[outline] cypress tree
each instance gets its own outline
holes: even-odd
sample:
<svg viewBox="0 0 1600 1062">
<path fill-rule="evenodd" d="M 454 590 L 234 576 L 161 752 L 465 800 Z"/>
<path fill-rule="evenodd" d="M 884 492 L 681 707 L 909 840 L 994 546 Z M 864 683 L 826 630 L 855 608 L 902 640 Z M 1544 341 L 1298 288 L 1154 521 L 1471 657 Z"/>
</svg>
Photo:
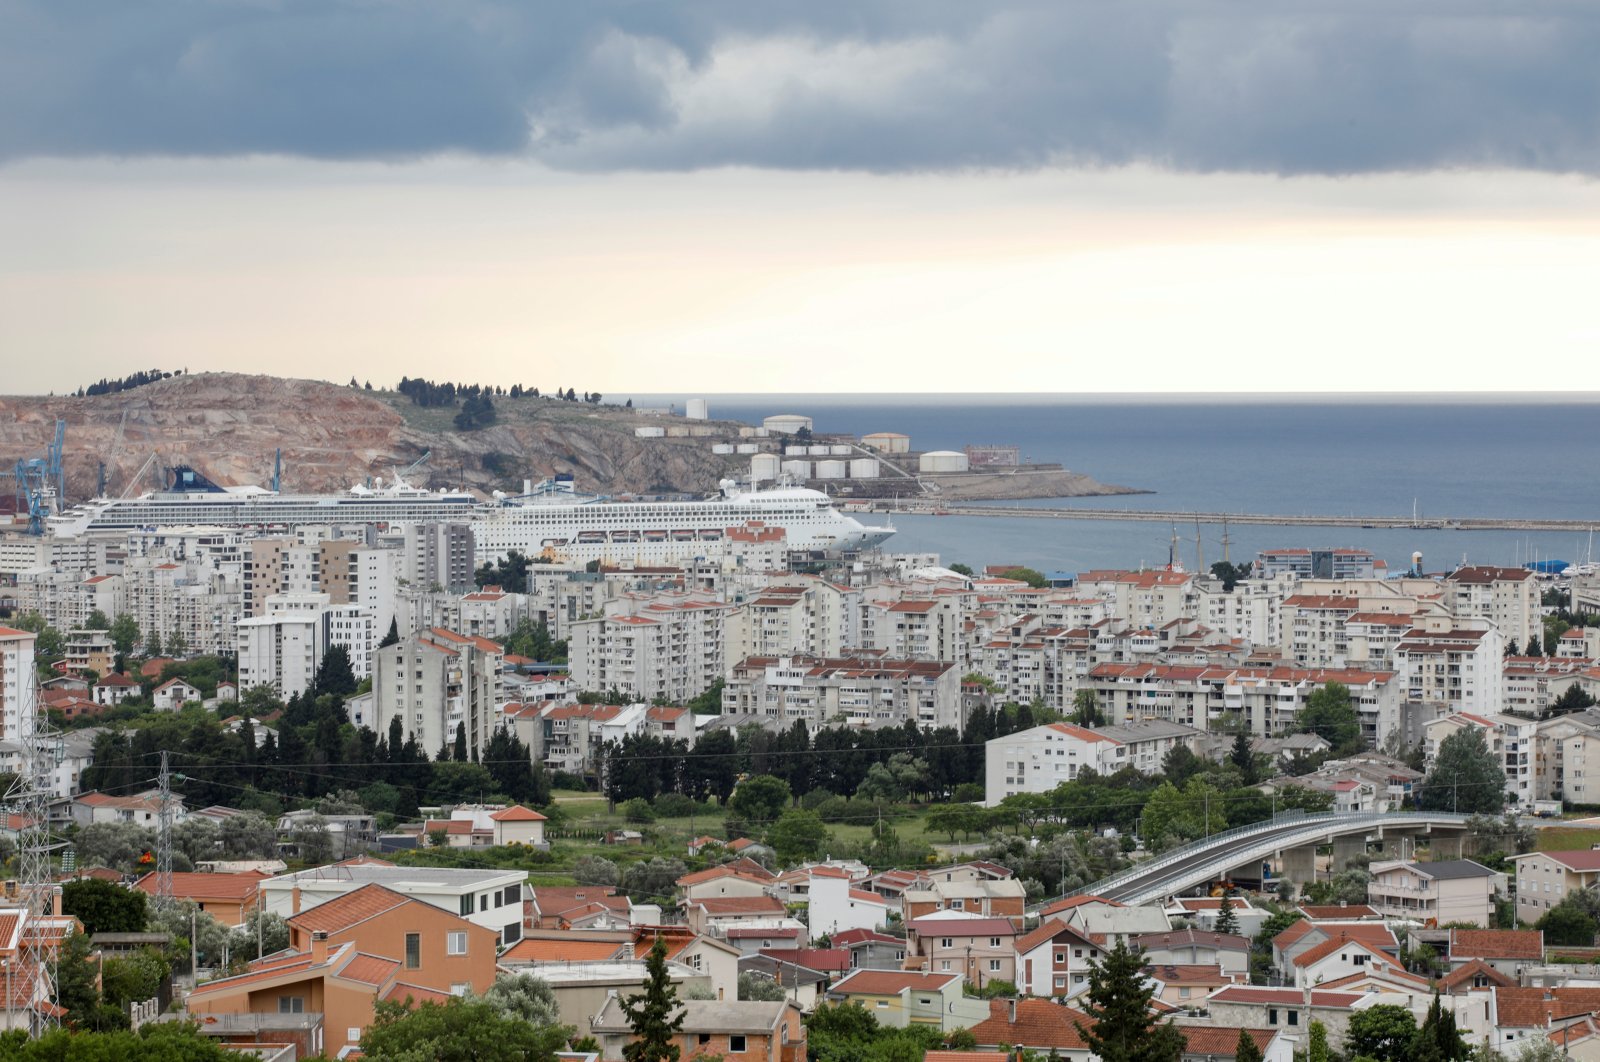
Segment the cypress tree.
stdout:
<svg viewBox="0 0 1600 1062">
<path fill-rule="evenodd" d="M 1249 1034 L 1249 1030 L 1241 1027 L 1236 1049 L 1235 1062 L 1263 1062 L 1263 1053 L 1255 1041 Z"/>
<path fill-rule="evenodd" d="M 390 627 L 387 633 L 378 646 L 381 649 L 396 644 L 400 641 L 397 624 L 397 618 L 392 618 Z"/>
<path fill-rule="evenodd" d="M 667 952 L 664 938 L 658 936 L 646 958 L 647 977 L 641 993 L 621 997 L 621 1006 L 636 1039 L 623 1047 L 624 1062 L 679 1062 L 681 1049 L 672 1039 L 682 1027 L 684 1016 L 679 1007 L 676 988 L 670 978 L 666 963 Z"/>
<path fill-rule="evenodd" d="M 1090 1052 L 1104 1062 L 1178 1062 L 1186 1045 L 1182 1034 L 1170 1021 L 1158 1024 L 1151 1009 L 1154 987 L 1143 977 L 1144 951 L 1137 947 L 1130 949 L 1120 940 L 1091 970 L 1087 1001 L 1081 1009 L 1093 1020 L 1090 1026 L 1080 1028 Z"/>
<path fill-rule="evenodd" d="M 1215 925 L 1215 933 L 1235 935 L 1239 933 L 1239 925 L 1230 896 L 1224 891 L 1219 907 L 1218 915 Z"/>
</svg>

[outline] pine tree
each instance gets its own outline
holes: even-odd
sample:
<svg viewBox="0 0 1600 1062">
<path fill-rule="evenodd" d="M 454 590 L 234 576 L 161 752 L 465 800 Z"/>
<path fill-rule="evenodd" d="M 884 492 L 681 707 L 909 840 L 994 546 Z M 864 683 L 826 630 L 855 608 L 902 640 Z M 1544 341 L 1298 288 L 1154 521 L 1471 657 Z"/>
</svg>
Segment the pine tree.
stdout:
<svg viewBox="0 0 1600 1062">
<path fill-rule="evenodd" d="M 1120 940 L 1092 969 L 1084 1013 L 1092 1019 L 1092 1025 L 1080 1029 L 1091 1053 L 1104 1062 L 1177 1062 L 1183 1053 L 1185 1042 L 1180 1031 L 1168 1021 L 1157 1025 L 1151 1006 L 1155 987 L 1143 977 L 1144 953 L 1142 948 L 1129 949 L 1124 940 Z"/>
<path fill-rule="evenodd" d="M 1263 1062 L 1263 1053 L 1255 1041 L 1249 1034 L 1249 1030 L 1241 1027 L 1239 1037 L 1236 1047 L 1235 1062 Z"/>
<path fill-rule="evenodd" d="M 1224 891 L 1219 907 L 1218 916 L 1215 923 L 1215 932 L 1222 934 L 1237 935 L 1239 931 L 1239 925 L 1230 896 Z"/>
<path fill-rule="evenodd" d="M 646 958 L 647 977 L 641 993 L 621 997 L 621 1006 L 636 1039 L 623 1047 L 624 1062 L 678 1062 L 681 1048 L 672 1040 L 682 1026 L 684 1015 L 679 1005 L 676 988 L 670 978 L 666 963 L 667 950 L 664 938 L 658 936 Z"/>
<path fill-rule="evenodd" d="M 1248 734 L 1241 730 L 1236 736 L 1230 755 L 1230 761 L 1240 769 L 1242 784 L 1248 786 L 1254 785 L 1259 781 L 1255 757 Z"/>
<path fill-rule="evenodd" d="M 1471 1053 L 1458 1031 L 1453 1011 L 1442 1008 L 1440 997 L 1436 991 L 1424 1022 L 1412 1040 L 1408 1057 L 1415 1062 L 1460 1062 L 1468 1057 Z"/>
</svg>

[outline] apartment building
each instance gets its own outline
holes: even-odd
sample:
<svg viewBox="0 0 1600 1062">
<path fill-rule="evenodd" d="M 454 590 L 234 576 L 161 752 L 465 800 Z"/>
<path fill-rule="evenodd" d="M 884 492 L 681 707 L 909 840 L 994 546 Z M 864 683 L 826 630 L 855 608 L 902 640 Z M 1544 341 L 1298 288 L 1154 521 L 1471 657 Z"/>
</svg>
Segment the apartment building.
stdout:
<svg viewBox="0 0 1600 1062">
<path fill-rule="evenodd" d="M 1574 685 L 1584 687 L 1594 679 L 1587 673 L 1595 668 L 1596 662 L 1593 658 L 1552 656 L 1524 657 L 1505 657 L 1502 667 L 1502 705 L 1504 711 L 1543 717 L 1566 691 Z"/>
<path fill-rule="evenodd" d="M 573 683 L 579 688 L 598 692 L 616 690 L 632 700 L 650 701 L 662 696 L 678 704 L 700 695 L 722 678 L 724 667 L 725 622 L 730 606 L 714 596 L 693 592 L 642 597 L 629 595 L 606 602 L 604 615 L 574 621 L 567 626 L 569 665 Z"/>
<path fill-rule="evenodd" d="M 1427 760 L 1431 766 L 1437 756 L 1440 744 L 1450 736 L 1464 729 L 1476 729 L 1482 733 L 1487 747 L 1504 769 L 1508 804 L 1527 809 L 1537 797 L 1536 777 L 1538 762 L 1537 740 L 1538 724 L 1533 721 L 1505 715 L 1481 715 L 1474 713 L 1459 712 L 1427 722 L 1424 726 Z"/>
<path fill-rule="evenodd" d="M 15 591 L 18 611 L 22 613 L 38 613 L 56 630 L 70 630 L 84 627 L 90 615 L 97 610 L 112 618 L 127 610 L 122 577 L 115 574 L 86 576 L 83 568 L 34 567 L 17 574 Z"/>
<path fill-rule="evenodd" d="M 420 589 L 438 588 L 457 594 L 470 592 L 475 586 L 476 546 L 473 530 L 466 523 L 405 524 L 403 535 L 401 574 L 411 585 Z M 524 587 L 511 587 L 506 589 L 521 593 Z"/>
<path fill-rule="evenodd" d="M 1554 656 L 1566 659 L 1587 659 L 1593 661 L 1600 658 L 1600 627 L 1571 627 L 1558 638 L 1553 646 L 1546 647 Z"/>
<path fill-rule="evenodd" d="M 1561 800 L 1576 804 L 1600 804 L 1600 715 L 1591 711 L 1569 714 L 1537 723 L 1535 743 L 1535 798 L 1542 800 Z"/>
<path fill-rule="evenodd" d="M 1239 639 L 1253 646 L 1278 646 L 1282 644 L 1282 604 L 1292 593 L 1297 581 L 1294 576 L 1283 575 L 1270 579 L 1254 579 L 1236 584 L 1231 591 L 1223 591 L 1221 581 L 1207 578 L 1196 582 L 1195 618 L 1226 637 Z"/>
<path fill-rule="evenodd" d="M 281 697 L 293 697 L 309 689 L 329 647 L 342 645 L 349 654 L 352 670 L 358 679 L 371 675 L 371 621 L 357 605 L 330 606 L 327 594 L 316 593 L 279 594 L 266 599 L 262 613 L 239 621 L 236 626 L 240 687 L 270 686 Z"/>
<path fill-rule="evenodd" d="M 815 577 L 792 576 L 763 587 L 728 614 L 726 625 L 728 658 L 741 659 L 752 656 L 784 656 L 796 654 L 835 657 L 860 643 L 860 592 Z"/>
<path fill-rule="evenodd" d="M 1258 551 L 1254 570 L 1262 577 L 1270 579 L 1287 573 L 1300 578 L 1345 579 L 1370 579 L 1376 576 L 1376 560 L 1369 550 L 1351 548 L 1286 548 Z"/>
<path fill-rule="evenodd" d="M 1502 682 L 1505 637 L 1499 629 L 1479 619 L 1477 627 L 1447 626 L 1429 620 L 1411 628 L 1394 647 L 1395 669 L 1400 672 L 1407 702 L 1441 704 L 1446 710 L 1496 714 L 1504 707 Z"/>
<path fill-rule="evenodd" d="M 1191 573 L 1157 570 L 1135 571 L 1093 570 L 1078 575 L 1077 596 L 1105 601 L 1110 615 L 1132 626 L 1158 628 L 1174 620 L 1193 617 L 1197 614 L 1198 592 L 1195 576 Z"/>
<path fill-rule="evenodd" d="M 862 727 L 902 725 L 908 720 L 925 729 L 947 726 L 962 728 L 960 673 L 954 663 L 889 659 L 875 654 L 861 653 L 838 658 L 800 657 L 749 657 L 732 666 L 723 694 L 723 714 L 736 720 L 742 717 L 774 721 L 785 728 L 800 719 L 813 731 L 835 724 Z"/>
<path fill-rule="evenodd" d="M 1216 667 L 1149 664 L 1098 664 L 1090 672 L 1085 686 L 1093 691 L 1102 710 L 1117 724 L 1145 720 L 1160 720 L 1204 730 L 1224 715 L 1236 715 L 1248 722 L 1251 733 L 1263 736 L 1280 736 L 1292 730 L 1308 697 L 1319 688 L 1336 682 L 1348 687 L 1367 741 L 1375 746 L 1402 724 L 1402 689 L 1395 672 L 1324 668 L 1316 669 L 1221 666 Z"/>
<path fill-rule="evenodd" d="M 1600 885 L 1600 850 L 1578 850 L 1536 852 L 1509 857 L 1515 868 L 1517 915 L 1519 922 L 1531 925 L 1566 897 L 1574 893 Z"/>
<path fill-rule="evenodd" d="M 1472 860 L 1463 859 L 1437 862 L 1379 861 L 1369 866 L 1368 905 L 1385 918 L 1408 919 L 1432 926 L 1464 921 L 1485 928 L 1492 926 L 1495 895 L 1503 890 L 1504 876 Z"/>
<path fill-rule="evenodd" d="M 376 651 L 371 706 L 373 729 L 385 734 L 393 719 L 399 719 L 404 732 L 413 736 L 429 755 L 453 742 L 458 725 L 465 728 L 468 749 L 481 754 L 501 721 L 503 648 L 493 641 L 461 635 L 442 628 L 432 628 Z"/>
<path fill-rule="evenodd" d="M 994 981 L 1016 982 L 1016 953 L 1014 945 L 1018 932 L 1013 922 L 1007 918 L 974 916 L 948 911 L 927 917 L 910 919 L 906 923 L 907 969 L 938 973 L 958 973 L 977 988 Z"/>
<path fill-rule="evenodd" d="M 989 740 L 985 747 L 985 804 L 995 806 L 1007 797 L 1020 793 L 1048 793 L 1088 769 L 1105 776 L 1130 765 L 1146 774 L 1160 773 L 1165 756 L 1180 743 L 1194 750 L 1204 732 L 1192 727 L 1153 719 L 1099 728 L 1086 728 L 1063 722 L 1047 724 Z"/>
<path fill-rule="evenodd" d="M 1542 635 L 1540 595 L 1535 574 L 1527 569 L 1484 566 L 1470 566 L 1457 569 L 1444 578 L 1445 605 L 1457 619 L 1476 619 L 1492 625 L 1509 641 L 1525 647 L 1531 638 Z"/>
<path fill-rule="evenodd" d="M 644 733 L 649 729 L 649 709 L 645 704 L 615 705 L 592 705 L 569 703 L 550 703 L 537 706 L 525 706 L 516 718 L 516 732 L 548 769 L 582 775 L 597 773 L 601 767 L 601 753 L 608 744 L 621 741 L 628 736 Z"/>
<path fill-rule="evenodd" d="M 0 740 L 26 747 L 34 732 L 35 712 L 34 686 L 36 678 L 34 657 L 36 634 L 7 627 L 0 626 Z"/>
<path fill-rule="evenodd" d="M 962 667 L 966 663 L 964 638 L 965 602 L 962 594 L 947 594 L 922 598 L 903 597 L 889 600 L 874 596 L 883 591 L 899 589 L 894 587 L 870 587 L 864 593 L 861 609 L 859 647 L 879 652 L 892 659 L 951 661 Z"/>
</svg>

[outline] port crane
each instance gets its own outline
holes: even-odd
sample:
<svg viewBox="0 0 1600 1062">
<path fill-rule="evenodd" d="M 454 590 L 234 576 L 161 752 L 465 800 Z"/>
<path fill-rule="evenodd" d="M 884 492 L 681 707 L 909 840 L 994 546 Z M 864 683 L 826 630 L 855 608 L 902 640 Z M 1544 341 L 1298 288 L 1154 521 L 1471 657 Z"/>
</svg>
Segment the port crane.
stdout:
<svg viewBox="0 0 1600 1062">
<path fill-rule="evenodd" d="M 1 473 L 14 477 L 18 515 L 26 513 L 28 521 L 27 534 L 43 535 L 47 517 L 58 510 L 64 495 L 64 481 L 63 458 L 66 421 L 57 417 L 53 440 L 49 445 L 43 458 L 38 457 L 19 459 L 11 471 Z"/>
</svg>

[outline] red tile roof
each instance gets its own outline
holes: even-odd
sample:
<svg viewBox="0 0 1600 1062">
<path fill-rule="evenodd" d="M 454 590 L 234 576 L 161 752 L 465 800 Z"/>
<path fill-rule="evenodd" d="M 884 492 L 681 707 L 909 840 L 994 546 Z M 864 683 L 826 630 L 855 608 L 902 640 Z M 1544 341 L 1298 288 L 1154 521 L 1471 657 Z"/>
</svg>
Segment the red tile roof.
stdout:
<svg viewBox="0 0 1600 1062">
<path fill-rule="evenodd" d="M 1540 930 L 1452 930 L 1449 948 L 1450 958 L 1467 957 L 1486 959 L 1539 960 L 1543 959 L 1543 936 Z"/>
<path fill-rule="evenodd" d="M 906 928 L 924 937 L 937 936 L 960 937 L 1015 937 L 1017 932 L 1013 923 L 1007 918 L 989 917 L 965 918 L 945 918 L 925 917 L 912 920 L 906 923 Z"/>
<path fill-rule="evenodd" d="M 1437 982 L 1439 989 L 1449 992 L 1458 987 L 1469 985 L 1480 976 L 1486 978 L 1491 984 L 1502 987 L 1512 987 L 1517 985 L 1516 979 L 1501 972 L 1479 959 L 1474 959 L 1440 977 Z"/>
<path fill-rule="evenodd" d="M 294 915 L 288 919 L 288 925 L 311 932 L 339 932 L 407 904 L 418 902 L 376 884 L 368 884 Z"/>
<path fill-rule="evenodd" d="M 1363 904 L 1354 904 L 1350 905 L 1303 905 L 1298 908 L 1309 920 L 1325 920 L 1374 918 L 1378 917 L 1377 912 L 1370 906 Z"/>
<path fill-rule="evenodd" d="M 1575 871 L 1583 872 L 1600 870 L 1600 850 L 1563 850 L 1561 851 L 1547 851 L 1533 853 L 1523 858 L 1545 857 Z"/>
<path fill-rule="evenodd" d="M 522 822 L 547 821 L 547 817 L 538 812 L 524 807 L 519 804 L 493 813 L 489 817 L 492 821 L 509 822 Z"/>
<path fill-rule="evenodd" d="M 1035 1049 L 1082 1050 L 1088 1049 L 1081 1030 L 1094 1024 L 1085 1013 L 1042 999 L 1025 998 L 1015 1001 L 1015 1019 L 1011 1020 L 1010 1001 L 991 1000 L 989 1018 L 970 1028 L 978 1044 L 1005 1044 Z"/>
<path fill-rule="evenodd" d="M 1239 1027 L 1193 1025 L 1179 1027 L 1186 1042 L 1186 1053 L 1219 1057 L 1235 1057 L 1241 1031 Z M 1250 1028 L 1243 1030 L 1255 1043 L 1259 1051 L 1265 1053 L 1278 1030 Z"/>
<path fill-rule="evenodd" d="M 382 986 L 402 964 L 398 960 L 362 953 L 358 953 L 338 971 L 338 976 L 346 980 L 357 981 L 376 986 Z"/>
<path fill-rule="evenodd" d="M 207 873 L 175 872 L 170 875 L 173 896 L 183 899 L 235 901 L 246 904 L 257 896 L 259 883 L 269 875 L 253 872 L 237 873 Z M 153 896 L 157 885 L 157 874 L 151 872 L 138 879 L 134 887 Z"/>
<path fill-rule="evenodd" d="M 1349 936 L 1338 935 L 1315 946 L 1292 959 L 1295 966 L 1306 967 L 1346 948 L 1357 948 L 1375 957 L 1387 958 L 1382 952 L 1373 946 Z"/>
<path fill-rule="evenodd" d="M 772 897 L 715 897 L 692 900 L 689 905 L 701 907 L 708 916 L 764 915 L 769 914 L 781 915 L 784 911 L 783 903 Z"/>
<path fill-rule="evenodd" d="M 930 973 L 910 971 L 860 969 L 846 977 L 833 987 L 830 991 L 847 994 L 856 993 L 867 995 L 894 995 L 904 990 L 940 990 L 961 976 L 954 973 Z"/>
</svg>

